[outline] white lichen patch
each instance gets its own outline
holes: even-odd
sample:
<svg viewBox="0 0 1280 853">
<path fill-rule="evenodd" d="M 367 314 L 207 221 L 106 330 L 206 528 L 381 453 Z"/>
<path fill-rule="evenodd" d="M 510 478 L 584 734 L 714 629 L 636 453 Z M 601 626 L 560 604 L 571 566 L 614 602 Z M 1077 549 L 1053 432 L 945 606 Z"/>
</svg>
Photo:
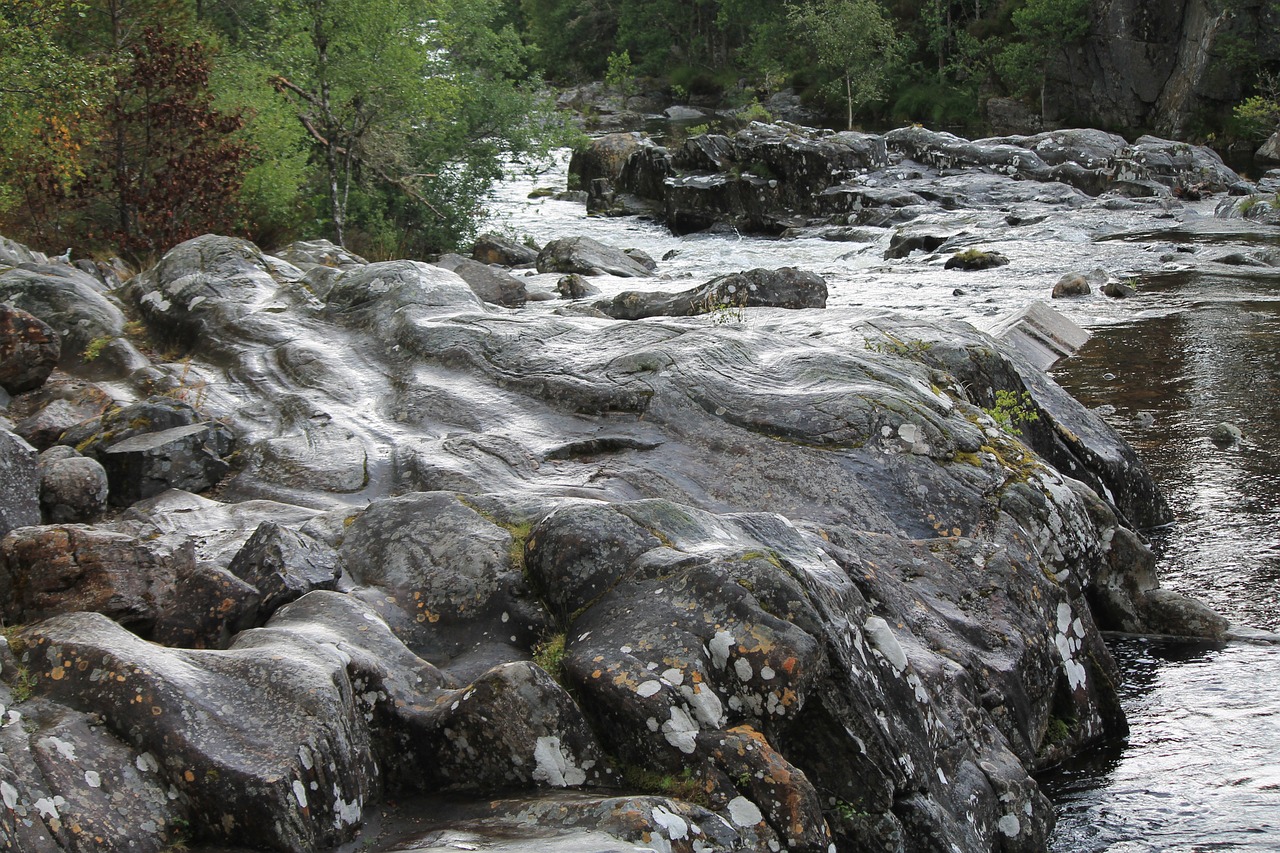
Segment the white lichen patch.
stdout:
<svg viewBox="0 0 1280 853">
<path fill-rule="evenodd" d="M 886 621 L 878 616 L 870 616 L 864 626 L 864 630 L 872 645 L 874 651 L 878 653 L 888 661 L 896 673 L 900 675 L 906 670 L 908 663 L 906 655 Z"/>
<path fill-rule="evenodd" d="M 1083 646 L 1082 642 L 1085 636 L 1085 630 L 1082 620 L 1074 616 L 1068 602 L 1058 604 L 1056 621 L 1058 630 L 1054 638 L 1054 643 L 1063 662 L 1064 672 L 1073 691 L 1081 689 L 1087 684 L 1087 670 L 1077 657 Z"/>
<path fill-rule="evenodd" d="M 753 669 L 749 661 L 744 658 L 738 658 L 734 664 L 734 670 L 740 680 L 745 682 L 750 680 L 754 674 Z"/>
<path fill-rule="evenodd" d="M 0 781 L 0 798 L 8 809 L 12 811 L 17 809 L 19 799 L 19 795 L 17 789 L 7 781 Z"/>
<path fill-rule="evenodd" d="M 98 772 L 91 770 L 84 771 L 85 784 L 91 788 L 101 788 L 101 778 Z"/>
<path fill-rule="evenodd" d="M 760 823 L 764 816 L 756 804 L 744 797 L 740 796 L 730 801 L 727 808 L 731 820 L 736 827 L 753 827 Z"/>
<path fill-rule="evenodd" d="M 686 754 L 693 754 L 696 750 L 696 736 L 699 730 L 699 726 L 682 707 L 672 707 L 670 719 L 662 724 L 661 728 L 668 743 Z"/>
<path fill-rule="evenodd" d="M 306 787 L 300 780 L 294 780 L 292 784 L 292 789 L 295 797 L 300 807 L 304 809 L 308 808 L 307 792 Z"/>
<path fill-rule="evenodd" d="M 662 688 L 661 682 L 654 680 L 649 680 L 638 685 L 635 692 L 642 698 L 648 698 L 653 696 L 660 692 Z"/>
<path fill-rule="evenodd" d="M 706 683 L 691 685 L 683 685 L 679 688 L 681 694 L 692 710 L 697 720 L 711 729 L 722 728 L 725 722 L 723 706 L 719 697 Z"/>
<path fill-rule="evenodd" d="M 56 737 L 51 736 L 49 737 L 41 738 L 38 742 L 42 748 L 47 749 L 56 750 L 61 757 L 69 761 L 76 761 L 76 753 L 74 744 L 68 742 Z"/>
<path fill-rule="evenodd" d="M 654 807 L 651 813 L 651 818 L 655 824 L 663 830 L 671 841 L 685 840 L 689 835 L 689 824 L 680 816 L 659 805 Z"/>
<path fill-rule="evenodd" d="M 534 751 L 535 768 L 531 774 L 533 779 L 554 787 L 575 787 L 584 784 L 586 780 L 586 771 L 577 765 L 574 756 L 563 746 L 558 736 L 542 736 L 537 739 Z"/>
<path fill-rule="evenodd" d="M 998 831 L 1010 838 L 1017 837 L 1021 830 L 1021 823 L 1016 815 L 1006 814 L 999 821 L 997 825 Z"/>
<path fill-rule="evenodd" d="M 713 663 L 718 668 L 724 668 L 727 664 L 732 646 L 735 642 L 735 637 L 727 631 L 718 631 L 708 643 L 708 650 Z"/>
</svg>

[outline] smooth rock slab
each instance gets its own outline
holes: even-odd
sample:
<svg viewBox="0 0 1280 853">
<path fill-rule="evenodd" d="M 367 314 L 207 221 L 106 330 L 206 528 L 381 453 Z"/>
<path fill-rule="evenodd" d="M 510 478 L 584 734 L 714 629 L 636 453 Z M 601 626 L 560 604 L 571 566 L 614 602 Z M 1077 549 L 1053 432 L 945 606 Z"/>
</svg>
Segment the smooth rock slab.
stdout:
<svg viewBox="0 0 1280 853">
<path fill-rule="evenodd" d="M 101 459 L 110 481 L 112 503 L 123 506 L 154 496 L 170 488 L 199 492 L 211 487 L 229 471 L 230 467 L 216 451 L 217 428 L 207 423 L 199 423 L 151 433 L 144 433 L 114 444 L 101 452 Z"/>
</svg>

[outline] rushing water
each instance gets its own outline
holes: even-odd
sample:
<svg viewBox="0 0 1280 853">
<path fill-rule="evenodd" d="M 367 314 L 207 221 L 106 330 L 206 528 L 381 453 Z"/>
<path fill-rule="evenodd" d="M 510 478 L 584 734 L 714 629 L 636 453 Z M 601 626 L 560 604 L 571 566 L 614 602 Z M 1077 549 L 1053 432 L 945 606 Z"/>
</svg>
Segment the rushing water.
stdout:
<svg viewBox="0 0 1280 853">
<path fill-rule="evenodd" d="M 1175 512 L 1175 524 L 1149 533 L 1160 556 L 1161 583 L 1207 601 L 1238 625 L 1280 631 L 1280 268 L 1208 265 L 1202 261 L 1234 253 L 1275 254 L 1280 231 L 1213 221 L 1211 202 L 1184 205 L 1056 210 L 1041 224 L 1010 228 L 999 213 L 950 212 L 932 217 L 943 230 L 969 232 L 968 244 L 1004 253 L 1010 265 L 976 274 L 942 269 L 949 253 L 887 261 L 882 258 L 891 230 L 869 233 L 863 242 L 833 242 L 814 236 L 775 240 L 721 234 L 674 237 L 658 224 L 632 219 L 589 219 L 579 203 L 526 197 L 535 186 L 564 187 L 564 158 L 547 173 L 515 175 L 501 187 L 491 210 L 490 227 L 540 242 L 581 233 L 616 246 L 640 248 L 661 261 L 658 281 L 606 280 L 597 282 L 606 295 L 634 287 L 679 290 L 720 274 L 756 267 L 795 266 L 824 275 L 830 288 L 829 305 L 871 311 L 901 311 L 965 319 L 981 327 L 1035 299 L 1043 299 L 1063 272 L 1099 270 L 1137 285 L 1139 294 L 1124 301 L 1095 296 L 1054 305 L 1094 335 L 1077 356 L 1059 365 L 1054 377 L 1088 406 L 1095 407 L 1141 452 Z M 1122 695 L 1132 730 L 1128 742 L 1078 758 L 1041 778 L 1060 812 L 1053 853 L 1196 853 L 1213 850 L 1280 850 L 1280 647 L 1236 642 L 1215 647 L 1117 637 L 1112 644 L 1126 680 Z M 1240 443 L 1222 448 L 1208 438 L 1211 426 L 1231 422 L 1244 434 Z M 556 276 L 536 276 L 532 283 L 553 289 Z"/>
</svg>

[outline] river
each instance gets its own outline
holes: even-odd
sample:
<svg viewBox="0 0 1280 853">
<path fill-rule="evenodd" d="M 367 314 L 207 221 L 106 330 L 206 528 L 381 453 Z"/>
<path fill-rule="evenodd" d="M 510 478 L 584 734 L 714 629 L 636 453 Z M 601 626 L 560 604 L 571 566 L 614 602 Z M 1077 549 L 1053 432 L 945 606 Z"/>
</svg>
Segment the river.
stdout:
<svg viewBox="0 0 1280 853">
<path fill-rule="evenodd" d="M 1062 273 L 1099 271 L 1135 286 L 1138 295 L 1124 300 L 1094 296 L 1054 302 L 1054 307 L 1094 334 L 1081 351 L 1055 368 L 1055 378 L 1089 407 L 1098 407 L 1145 458 L 1177 517 L 1168 528 L 1147 532 L 1159 552 L 1162 584 L 1204 599 L 1238 625 L 1275 631 L 1280 624 L 1280 268 L 1207 264 L 1203 261 L 1236 252 L 1263 258 L 1280 255 L 1277 229 L 1222 224 L 1212 219 L 1214 200 L 1166 205 L 1101 204 L 1077 210 L 1056 209 L 1041 223 L 1014 228 L 992 213 L 953 211 L 934 215 L 940 227 L 971 232 L 971 245 L 1002 252 L 1011 264 L 979 273 L 942 269 L 949 253 L 883 260 L 891 229 L 882 229 L 863 242 L 835 242 L 815 236 L 770 239 L 732 234 L 673 236 L 661 225 L 632 218 L 588 218 L 581 203 L 528 196 L 536 187 L 564 188 L 567 157 L 561 154 L 545 171 L 517 170 L 496 190 L 485 227 L 539 242 L 579 234 L 661 258 L 658 280 L 598 279 L 605 295 L 639 286 L 676 291 L 723 273 L 759 267 L 794 266 L 824 275 L 830 289 L 829 306 L 869 312 L 896 311 L 962 319 L 982 328 L 1033 300 L 1044 299 Z M 1211 850 L 1280 850 L 1280 647 L 1239 642 L 1208 646 L 1118 636 L 1110 641 L 1125 678 L 1123 701 L 1133 731 L 1126 742 L 1078 758 L 1040 778 L 1060 812 L 1053 853 L 1195 853 Z M 1224 449 L 1209 439 L 1209 429 L 1222 421 L 1238 426 L 1244 439 Z M 553 289 L 556 276 L 535 276 L 530 283 Z"/>
</svg>

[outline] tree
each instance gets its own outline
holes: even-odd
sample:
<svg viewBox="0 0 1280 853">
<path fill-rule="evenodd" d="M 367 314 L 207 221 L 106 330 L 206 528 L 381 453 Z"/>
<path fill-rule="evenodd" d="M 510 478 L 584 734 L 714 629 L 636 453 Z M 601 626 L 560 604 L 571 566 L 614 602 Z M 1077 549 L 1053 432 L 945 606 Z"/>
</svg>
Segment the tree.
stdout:
<svg viewBox="0 0 1280 853">
<path fill-rule="evenodd" d="M 807 0 L 802 3 L 787 5 L 787 15 L 794 38 L 809 48 L 818 67 L 837 78 L 833 82 L 844 96 L 848 129 L 853 129 L 853 117 L 856 109 L 884 96 L 889 71 L 902 57 L 903 44 L 891 21 L 875 0 Z"/>
<path fill-rule="evenodd" d="M 353 224 L 372 253 L 403 253 L 411 241 L 416 252 L 445 247 L 462 238 L 483 195 L 500 172 L 501 157 L 536 148 L 550 126 L 532 115 L 535 98 L 520 82 L 526 75 L 526 49 L 510 26 L 495 31 L 490 25 L 502 9 L 500 0 L 285 0 L 277 5 L 271 39 L 262 45 L 264 63 L 279 70 L 273 81 L 305 130 L 323 174 L 327 221 L 336 242 L 347 246 Z"/>
<path fill-rule="evenodd" d="M 67 50 L 61 41 L 66 32 L 81 22 L 87 4 L 67 0 L 0 0 L 0 214 L 27 200 L 65 192 L 84 172 L 83 135 L 93 122 L 106 91 L 107 76 L 101 68 Z M 40 218 L 45 206 L 31 212 Z"/>
<path fill-rule="evenodd" d="M 1089 0 L 1027 0 L 1025 5 L 1013 12 L 1012 19 L 1015 30 L 1015 39 L 1002 50 L 996 61 L 997 68 L 1008 86 L 1017 94 L 1026 95 L 1039 89 L 1042 115 L 1046 109 L 1046 83 L 1049 64 L 1056 58 L 1063 57 L 1068 47 L 1083 40 L 1090 30 Z"/>
</svg>

